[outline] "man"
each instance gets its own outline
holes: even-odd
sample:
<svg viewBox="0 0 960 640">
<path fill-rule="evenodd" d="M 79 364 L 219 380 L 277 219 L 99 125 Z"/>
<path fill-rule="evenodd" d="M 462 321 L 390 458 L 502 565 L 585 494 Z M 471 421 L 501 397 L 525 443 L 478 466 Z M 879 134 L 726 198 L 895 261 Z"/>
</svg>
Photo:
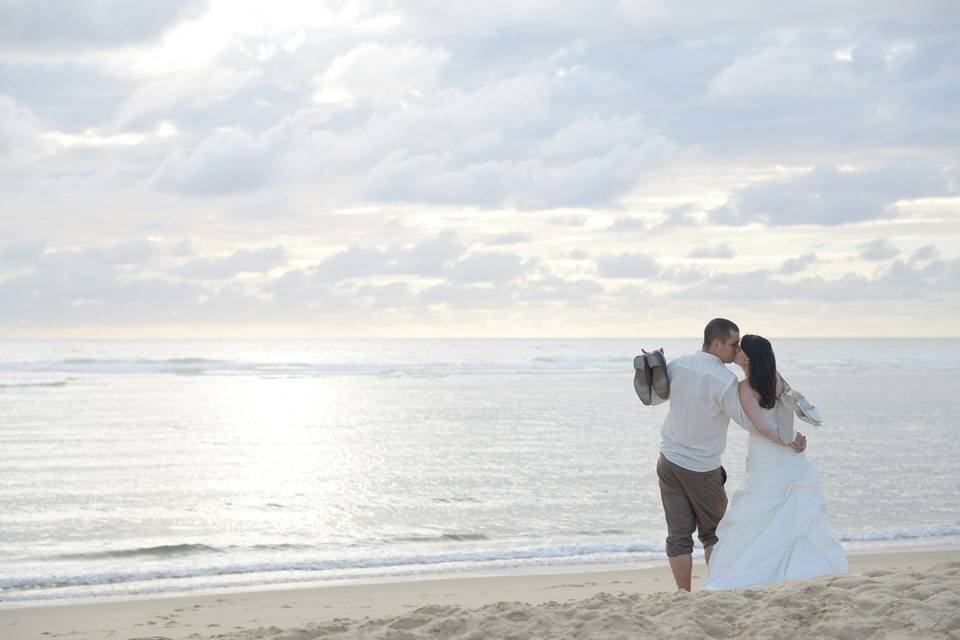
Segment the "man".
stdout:
<svg viewBox="0 0 960 640">
<path fill-rule="evenodd" d="M 737 376 L 723 365 L 733 362 L 739 348 L 740 333 L 737 325 L 727 319 L 715 318 L 705 326 L 702 351 L 672 360 L 667 367 L 670 384 L 669 409 L 661 431 L 661 446 L 657 469 L 668 532 L 666 551 L 677 588 L 691 591 L 693 532 L 697 530 L 708 564 L 713 546 L 717 541 L 715 531 L 726 510 L 727 498 L 724 488 L 726 473 L 721 464 L 721 456 L 725 448 L 730 418 L 747 431 L 758 433 L 780 444 L 776 430 L 767 424 L 753 426 L 740 404 Z M 805 449 L 805 438 L 799 434 L 791 447 L 798 451 Z"/>
</svg>

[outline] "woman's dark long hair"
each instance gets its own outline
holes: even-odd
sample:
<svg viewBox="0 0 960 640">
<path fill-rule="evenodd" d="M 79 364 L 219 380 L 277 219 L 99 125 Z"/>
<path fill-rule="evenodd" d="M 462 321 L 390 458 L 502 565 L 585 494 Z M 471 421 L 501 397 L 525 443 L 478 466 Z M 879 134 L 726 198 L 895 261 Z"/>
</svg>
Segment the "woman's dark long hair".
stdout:
<svg viewBox="0 0 960 640">
<path fill-rule="evenodd" d="M 751 387 L 760 394 L 759 403 L 761 407 L 769 409 L 775 407 L 777 379 L 775 354 L 769 341 L 761 336 L 748 334 L 741 337 L 740 346 L 749 359 L 749 374 L 748 381 Z"/>
</svg>

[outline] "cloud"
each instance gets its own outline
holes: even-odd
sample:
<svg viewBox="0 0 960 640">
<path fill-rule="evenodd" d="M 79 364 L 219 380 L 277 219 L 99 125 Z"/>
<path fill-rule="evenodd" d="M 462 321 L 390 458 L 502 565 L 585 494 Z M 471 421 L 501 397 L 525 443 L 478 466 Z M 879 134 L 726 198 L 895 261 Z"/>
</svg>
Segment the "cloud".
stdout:
<svg viewBox="0 0 960 640">
<path fill-rule="evenodd" d="M 149 180 L 149 185 L 165 190 L 197 196 L 216 196 L 246 192 L 269 186 L 280 187 L 300 179 L 311 184 L 321 178 L 332 192 L 331 180 L 343 178 L 350 167 L 336 166 L 337 155 L 332 148 L 321 149 L 317 147 L 333 142 L 329 138 L 316 136 L 330 118 L 329 110 L 312 106 L 302 108 L 256 135 L 242 128 L 219 129 L 186 150 L 179 148 L 165 158 Z M 290 199 L 285 194 L 269 193 L 256 202 L 262 203 Z"/>
<path fill-rule="evenodd" d="M 609 150 L 626 142 L 641 143 L 657 134 L 644 127 L 639 116 L 620 117 L 616 116 L 604 118 L 597 115 L 593 115 L 575 121 L 559 129 L 538 145 L 537 153 L 538 157 L 543 157 L 574 160 L 587 156 L 605 155 Z"/>
<path fill-rule="evenodd" d="M 438 276 L 443 272 L 444 268 L 465 252 L 466 248 L 455 231 L 445 231 L 420 241 L 411 247 L 393 250 L 392 255 L 397 269 L 402 273 Z"/>
<path fill-rule="evenodd" d="M 659 222 L 648 229 L 650 233 L 664 232 L 679 226 L 686 226 L 694 224 L 700 224 L 700 222 L 694 214 L 697 209 L 697 205 L 693 203 L 682 203 L 665 209 L 662 213 L 663 217 Z"/>
<path fill-rule="evenodd" d="M 526 209 L 593 206 L 614 203 L 642 178 L 679 154 L 679 147 L 663 135 L 642 126 L 638 117 L 592 117 L 563 120 L 551 113 L 551 101 L 557 90 L 557 80 L 539 76 L 516 76 L 469 93 L 440 94 L 437 104 L 420 104 L 382 119 L 372 118 L 363 136 L 384 149 L 367 175 L 367 197 L 379 202 L 466 203 L 488 207 L 507 204 Z M 453 138 L 462 142 L 452 147 L 447 142 Z"/>
<path fill-rule="evenodd" d="M 266 272 L 285 263 L 288 257 L 285 249 L 281 246 L 277 246 L 251 250 L 247 249 L 237 250 L 228 256 L 211 258 L 195 258 L 175 270 L 178 275 L 189 278 L 204 279 L 225 279 L 243 273 L 259 273 Z"/>
<path fill-rule="evenodd" d="M 524 232 L 509 232 L 500 234 L 492 238 L 488 241 L 488 244 L 495 245 L 500 245 L 523 244 L 531 241 L 532 237 L 531 234 Z"/>
<path fill-rule="evenodd" d="M 952 280 L 951 275 L 960 273 L 960 258 L 949 262 L 938 261 L 922 267 L 898 260 L 871 278 L 855 272 L 848 272 L 832 278 L 812 276 L 790 281 L 779 279 L 776 272 L 760 270 L 734 273 L 706 274 L 693 286 L 672 292 L 669 296 L 676 300 L 719 300 L 755 304 L 766 301 L 788 301 L 794 304 L 800 301 L 813 301 L 837 304 L 862 301 L 866 302 L 923 300 L 940 301 L 953 297 L 960 286 L 960 280 Z"/>
<path fill-rule="evenodd" d="M 87 272 L 146 265 L 158 257 L 160 253 L 155 243 L 149 241 L 131 240 L 108 244 L 103 244 L 67 249 L 49 249 L 45 243 L 27 243 L 8 245 L 4 253 L 24 264 L 28 264 L 38 272 L 70 271 L 80 275 Z"/>
<path fill-rule="evenodd" d="M 528 303 L 551 302 L 563 302 L 575 304 L 580 304 L 604 293 L 604 289 L 600 284 L 588 279 L 580 279 L 570 280 L 550 276 L 526 283 L 522 289 L 520 295 L 521 300 Z"/>
<path fill-rule="evenodd" d="M 185 239 L 174 245 L 170 250 L 170 255 L 177 257 L 191 257 L 195 255 L 196 251 L 192 243 L 189 239 Z"/>
<path fill-rule="evenodd" d="M 260 76 L 260 70 L 255 68 L 237 69 L 226 67 L 202 67 L 198 69 L 184 70 L 151 78 L 140 84 L 127 96 L 112 119 L 112 125 L 116 127 L 126 127 L 147 121 L 150 116 L 168 117 L 171 112 L 193 110 L 224 100 L 225 96 L 232 95 L 253 84 Z"/>
<path fill-rule="evenodd" d="M 528 272 L 531 267 L 531 263 L 514 254 L 501 252 L 487 252 L 485 253 L 473 253 L 452 264 L 445 273 L 447 278 L 455 282 L 507 282 L 520 277 Z"/>
<path fill-rule="evenodd" d="M 756 53 L 739 58 L 720 72 L 709 84 L 709 95 L 722 99 L 754 100 L 775 99 L 798 99 L 806 100 L 834 92 L 855 89 L 859 84 L 859 78 L 844 60 L 834 55 L 832 51 L 812 48 L 805 43 L 785 43 L 770 47 Z"/>
<path fill-rule="evenodd" d="M 670 282 L 678 285 L 695 283 L 703 280 L 707 274 L 699 269 L 691 267 L 674 266 L 662 268 L 657 275 L 658 280 Z"/>
<path fill-rule="evenodd" d="M 544 278 L 518 283 L 502 284 L 495 286 L 455 283 L 445 283 L 430 287 L 421 292 L 420 299 L 430 305 L 442 304 L 457 309 L 481 310 L 496 313 L 515 307 L 521 308 L 546 304 L 565 304 L 580 305 L 604 293 L 603 287 L 593 281 L 584 279 L 570 280 L 549 276 Z"/>
<path fill-rule="evenodd" d="M 773 225 L 837 225 L 895 216 L 894 205 L 902 199 L 945 195 L 949 191 L 942 169 L 926 166 L 907 166 L 855 171 L 841 171 L 831 167 L 819 167 L 792 180 L 751 184 L 735 192 L 724 205 L 711 211 L 710 220 L 721 225 L 744 225 L 754 223 Z"/>
<path fill-rule="evenodd" d="M 714 246 L 704 246 L 696 248 L 690 252 L 689 257 L 694 258 L 721 259 L 728 259 L 733 258 L 735 254 L 733 248 L 726 243 Z"/>
<path fill-rule="evenodd" d="M 125 306 L 112 295 L 157 296 L 179 306 L 177 322 L 282 322 L 277 318 L 335 318 L 346 331 L 363 331 L 374 309 L 395 312 L 425 332 L 450 325 L 459 305 L 505 318 L 507 333 L 520 316 L 534 326 L 560 317 L 543 310 L 581 304 L 584 334 L 597 330 L 632 286 L 686 310 L 700 303 L 683 292 L 706 281 L 743 287 L 778 303 L 786 285 L 803 284 L 797 299 L 886 300 L 895 289 L 904 307 L 930 299 L 929 282 L 946 288 L 956 251 L 948 239 L 956 235 L 956 79 L 960 70 L 960 42 L 953 10 L 940 3 L 810 3 L 784 6 L 645 3 L 602 0 L 598 3 L 494 0 L 481 6 L 423 0 L 332 3 L 215 3 L 196 21 L 190 3 L 0 2 L 0 16 L 30 19 L 0 22 L 0 237 L 0 281 L 34 287 L 9 317 L 39 317 L 29 306 L 32 295 L 65 327 L 75 318 L 131 317 L 150 308 L 147 301 Z M 267 271 L 232 273 L 232 253 L 283 243 L 288 255 Z M 861 254 L 861 244 L 882 236 L 902 251 L 876 264 L 830 257 Z M 948 301 L 926 306 L 933 324 L 957 307 Z M 435 297 L 449 296 L 439 314 L 419 295 L 436 284 Z M 790 319 L 794 312 L 785 299 L 768 313 Z M 50 7 L 63 5 L 58 20 L 36 23 Z M 738 270 L 763 264 L 766 275 L 738 275 Z M 796 229 L 783 225 L 842 225 L 844 229 Z M 837 315 L 824 314 L 824 325 L 838 325 Z M 904 234 L 889 235 L 893 216 Z M 750 245 L 750 262 L 740 255 L 743 241 Z"/>
<path fill-rule="evenodd" d="M 588 216 L 580 214 L 565 214 L 550 217 L 547 222 L 552 225 L 564 227 L 583 227 L 589 220 Z"/>
<path fill-rule="evenodd" d="M 133 3 L 122 0 L 72 0 L 68 2 L 53 0 L 0 0 L 0 41 L 5 49 L 26 48 L 39 50 L 62 49 L 103 48 L 154 40 L 182 20 L 200 15 L 208 2 L 195 0 L 139 0 Z"/>
<path fill-rule="evenodd" d="M 411 246 L 395 246 L 382 249 L 374 247 L 350 247 L 321 260 L 311 271 L 311 278 L 324 282 L 377 275 L 402 274 L 440 277 L 453 262 L 465 253 L 466 247 L 461 241 L 456 233 L 447 231 L 424 239 Z"/>
<path fill-rule="evenodd" d="M 798 273 L 804 271 L 806 267 L 816 262 L 817 256 L 813 253 L 808 253 L 797 257 L 784 260 L 780 268 L 780 273 L 786 275 Z"/>
<path fill-rule="evenodd" d="M 257 220 L 271 220 L 292 215 L 292 205 L 289 197 L 279 196 L 274 196 L 244 202 L 230 211 L 230 216 L 242 219 Z"/>
<path fill-rule="evenodd" d="M 391 259 L 387 253 L 376 248 L 350 247 L 324 259 L 313 269 L 312 276 L 326 282 L 333 282 L 356 277 L 361 277 L 391 272 Z"/>
<path fill-rule="evenodd" d="M 0 248 L 0 263 L 25 264 L 31 264 L 37 260 L 44 252 L 46 248 L 46 241 L 42 240 L 36 241 L 22 241 L 9 243 Z"/>
<path fill-rule="evenodd" d="M 34 148 L 40 145 L 43 128 L 38 118 L 28 109 L 12 97 L 0 94 L 0 156 L 18 150 Z"/>
<path fill-rule="evenodd" d="M 189 154 L 177 152 L 166 159 L 153 176 L 151 182 L 162 189 L 194 195 L 218 195 L 256 189 L 269 183 L 274 168 L 271 162 L 271 150 L 265 140 L 258 140 L 241 131 L 225 131 L 208 138 Z"/>
<path fill-rule="evenodd" d="M 383 249 L 372 247 L 351 247 L 326 258 L 316 265 L 311 273 L 311 277 L 327 283 L 361 277 L 380 275 L 416 275 L 443 278 L 456 282 L 506 282 L 520 277 L 529 272 L 535 263 L 511 253 L 499 252 L 481 252 L 464 255 L 466 248 L 454 232 L 444 232 L 407 247 L 390 247 Z"/>
<path fill-rule="evenodd" d="M 315 89 L 314 98 L 317 102 L 350 103 L 366 100 L 378 102 L 393 102 L 419 98 L 437 86 L 440 72 L 450 59 L 450 53 L 442 49 L 419 46 L 389 46 L 372 42 L 367 42 L 336 58 L 325 71 L 314 78 Z"/>
<path fill-rule="evenodd" d="M 150 266 L 158 256 L 158 250 L 150 242 L 131 241 L 105 245 L 96 245 L 73 249 L 48 250 L 34 255 L 28 271 L 0 280 L 0 301 L 4 308 L 7 325 L 55 325 L 66 326 L 76 322 L 101 324 L 107 315 L 113 322 L 144 321 L 161 322 L 175 320 L 191 310 L 204 291 L 192 286 L 137 274 L 138 270 Z"/>
<path fill-rule="evenodd" d="M 646 226 L 641 218 L 630 216 L 621 216 L 616 219 L 608 228 L 609 231 L 619 232 L 640 231 L 645 230 Z"/>
<path fill-rule="evenodd" d="M 901 252 L 894 247 L 885 239 L 881 238 L 868 242 L 859 245 L 860 250 L 859 257 L 864 260 L 873 261 L 880 261 L 895 257 Z"/>
<path fill-rule="evenodd" d="M 419 300 L 428 305 L 445 305 L 460 311 L 467 310 L 471 311 L 482 310 L 491 311 L 496 309 L 511 308 L 516 302 L 516 289 L 512 287 L 494 286 L 486 286 L 474 284 L 459 284 L 443 283 L 426 288 L 419 293 Z"/>
<path fill-rule="evenodd" d="M 613 278 L 653 278 L 659 273 L 659 267 L 654 259 L 644 254 L 628 253 L 623 253 L 618 255 L 607 255 L 596 258 L 597 271 L 602 277 Z"/>
<path fill-rule="evenodd" d="M 81 254 L 91 261 L 111 265 L 123 265 L 142 264 L 148 262 L 160 254 L 155 243 L 148 241 L 125 241 L 111 245 L 85 249 Z"/>
<path fill-rule="evenodd" d="M 926 245 L 919 248 L 911 255 L 910 262 L 926 261 L 936 259 L 939 254 L 935 246 L 933 245 Z"/>
</svg>

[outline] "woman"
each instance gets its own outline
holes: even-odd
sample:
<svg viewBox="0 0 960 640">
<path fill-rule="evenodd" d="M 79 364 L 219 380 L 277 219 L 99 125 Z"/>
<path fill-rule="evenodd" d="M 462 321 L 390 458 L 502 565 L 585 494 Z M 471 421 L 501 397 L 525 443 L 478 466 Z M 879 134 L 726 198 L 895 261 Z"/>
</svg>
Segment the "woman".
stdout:
<svg viewBox="0 0 960 640">
<path fill-rule="evenodd" d="M 719 540 L 711 554 L 707 579 L 702 588 L 706 590 L 750 587 L 847 571 L 846 556 L 828 520 L 814 463 L 801 453 L 755 434 L 750 435 L 744 484 L 732 497 L 729 509 L 719 524 L 716 534 Z M 744 335 L 735 360 L 748 376 L 739 384 L 740 399 L 747 416 L 756 424 L 768 423 L 775 426 L 783 443 L 793 443 L 794 396 L 776 370 L 775 356 L 769 341 L 757 335 Z"/>
</svg>

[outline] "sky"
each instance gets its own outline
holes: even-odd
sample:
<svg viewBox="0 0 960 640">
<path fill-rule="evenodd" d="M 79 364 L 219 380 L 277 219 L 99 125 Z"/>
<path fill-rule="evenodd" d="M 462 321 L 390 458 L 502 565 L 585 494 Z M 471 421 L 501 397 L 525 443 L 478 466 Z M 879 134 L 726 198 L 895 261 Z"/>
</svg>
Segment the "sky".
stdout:
<svg viewBox="0 0 960 640">
<path fill-rule="evenodd" d="M 960 4 L 934 1 L 693 2 L 490 0 L 482 3 L 423 0 L 309 2 L 229 0 L 0 0 L 0 338 L 585 337 L 697 336 L 711 317 L 730 317 L 746 332 L 774 336 L 959 336 L 960 305 Z"/>
</svg>

